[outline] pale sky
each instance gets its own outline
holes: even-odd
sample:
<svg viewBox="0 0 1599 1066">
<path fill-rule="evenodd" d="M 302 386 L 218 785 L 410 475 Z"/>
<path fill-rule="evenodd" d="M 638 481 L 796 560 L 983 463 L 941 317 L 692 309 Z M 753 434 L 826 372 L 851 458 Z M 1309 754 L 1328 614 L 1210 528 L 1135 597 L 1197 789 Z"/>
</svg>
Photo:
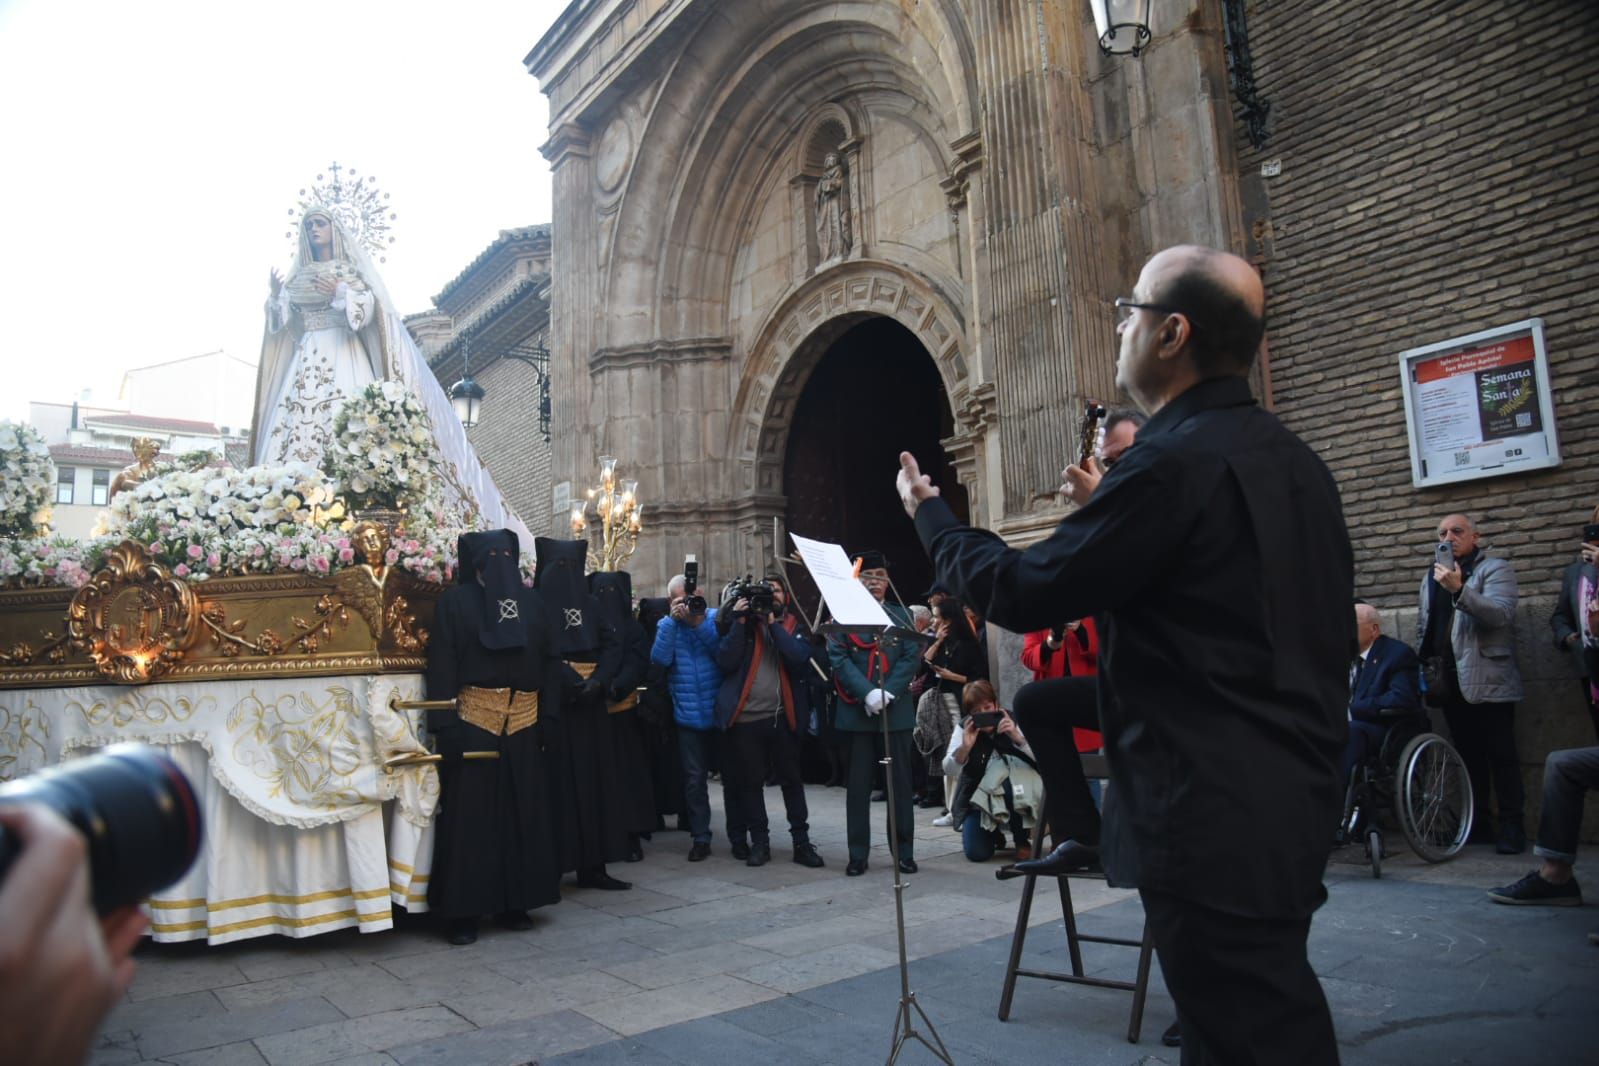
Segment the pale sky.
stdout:
<svg viewBox="0 0 1599 1066">
<path fill-rule="evenodd" d="M 71 401 L 85 387 L 110 406 L 127 368 L 220 349 L 254 362 L 259 355 L 269 268 L 286 268 L 293 255 L 288 210 L 331 160 L 376 178 L 397 215 L 394 244 L 379 269 L 401 312 L 417 312 L 504 229 L 550 220 L 550 175 L 538 148 L 547 138 L 547 101 L 520 62 L 566 5 L 566 0 L 322 0 L 227 0 L 0 0 L 0 285 L 4 386 L 0 391 L 0 417 L 25 418 L 28 400 Z"/>
</svg>

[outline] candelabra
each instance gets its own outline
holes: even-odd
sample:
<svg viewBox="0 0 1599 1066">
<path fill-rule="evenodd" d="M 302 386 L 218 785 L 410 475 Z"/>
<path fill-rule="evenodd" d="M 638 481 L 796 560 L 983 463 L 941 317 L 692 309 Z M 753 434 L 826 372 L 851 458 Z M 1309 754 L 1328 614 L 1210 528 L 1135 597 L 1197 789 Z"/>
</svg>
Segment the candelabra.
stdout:
<svg viewBox="0 0 1599 1066">
<path fill-rule="evenodd" d="M 587 565 L 590 571 L 617 571 L 635 550 L 638 536 L 642 529 L 642 505 L 638 499 L 636 479 L 619 479 L 616 475 L 617 459 L 602 455 L 600 484 L 587 490 L 584 498 L 572 502 L 570 521 L 573 539 L 591 539 Z M 590 537 L 588 514 L 591 508 L 599 523 L 600 539 L 596 545 Z"/>
</svg>

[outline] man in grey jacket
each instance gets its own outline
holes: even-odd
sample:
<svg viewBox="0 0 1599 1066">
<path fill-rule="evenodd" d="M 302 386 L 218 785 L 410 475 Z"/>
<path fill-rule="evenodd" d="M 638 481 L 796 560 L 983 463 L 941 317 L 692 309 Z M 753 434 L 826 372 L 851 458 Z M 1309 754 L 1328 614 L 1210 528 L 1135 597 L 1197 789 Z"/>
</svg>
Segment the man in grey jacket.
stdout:
<svg viewBox="0 0 1599 1066">
<path fill-rule="evenodd" d="M 1472 837 L 1482 843 L 1490 839 L 1490 798 L 1496 801 L 1498 820 L 1496 850 L 1503 855 L 1525 851 L 1522 781 L 1514 734 L 1513 709 L 1524 693 L 1514 650 L 1514 613 L 1518 597 L 1517 580 L 1509 561 L 1484 556 L 1473 521 L 1463 514 L 1451 514 L 1442 519 L 1437 529 L 1438 543 L 1450 545 L 1453 565 L 1434 564 L 1420 585 L 1419 645 L 1429 704 L 1441 707 L 1455 745 L 1467 767 L 1479 815 Z"/>
</svg>

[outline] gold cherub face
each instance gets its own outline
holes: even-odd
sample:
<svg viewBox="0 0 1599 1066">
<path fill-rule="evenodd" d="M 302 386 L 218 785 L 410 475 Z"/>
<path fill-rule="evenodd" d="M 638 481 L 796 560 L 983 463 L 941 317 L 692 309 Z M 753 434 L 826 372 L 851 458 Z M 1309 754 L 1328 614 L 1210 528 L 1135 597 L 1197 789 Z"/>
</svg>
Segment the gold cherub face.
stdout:
<svg viewBox="0 0 1599 1066">
<path fill-rule="evenodd" d="M 390 539 L 388 531 L 380 524 L 365 520 L 356 526 L 352 539 L 355 546 L 362 555 L 366 564 L 375 569 L 383 566 Z"/>
<path fill-rule="evenodd" d="M 136 459 L 142 464 L 146 464 L 152 461 L 161 449 L 161 442 L 152 438 L 140 437 L 132 439 L 130 447 Z"/>
</svg>

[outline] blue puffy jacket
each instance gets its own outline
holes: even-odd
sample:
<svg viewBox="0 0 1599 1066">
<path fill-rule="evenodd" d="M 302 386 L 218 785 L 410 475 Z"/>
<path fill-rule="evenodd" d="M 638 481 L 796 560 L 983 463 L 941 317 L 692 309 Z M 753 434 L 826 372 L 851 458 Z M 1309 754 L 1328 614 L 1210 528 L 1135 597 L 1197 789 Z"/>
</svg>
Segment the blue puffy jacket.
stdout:
<svg viewBox="0 0 1599 1066">
<path fill-rule="evenodd" d="M 669 669 L 668 679 L 673 703 L 675 721 L 681 727 L 699 731 L 708 731 L 716 727 L 715 705 L 723 675 L 715 660 L 720 641 L 715 622 L 716 611 L 713 607 L 699 626 L 687 626 L 668 616 L 660 620 L 651 654 L 652 661 Z"/>
</svg>

